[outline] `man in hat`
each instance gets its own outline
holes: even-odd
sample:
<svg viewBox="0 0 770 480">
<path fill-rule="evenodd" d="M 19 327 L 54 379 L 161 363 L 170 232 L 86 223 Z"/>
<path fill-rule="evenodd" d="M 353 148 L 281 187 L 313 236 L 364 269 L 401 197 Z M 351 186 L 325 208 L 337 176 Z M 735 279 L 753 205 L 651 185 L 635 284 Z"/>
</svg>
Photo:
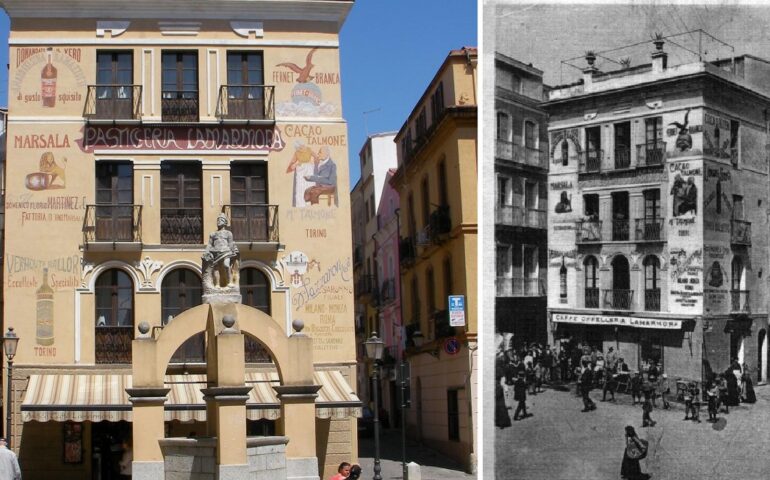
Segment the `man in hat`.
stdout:
<svg viewBox="0 0 770 480">
<path fill-rule="evenodd" d="M 0 478 L 11 480 L 21 480 L 21 472 L 17 458 L 14 452 L 7 448 L 7 443 L 5 438 L 0 438 Z"/>
<path fill-rule="evenodd" d="M 518 377 L 514 383 L 514 400 L 518 402 L 517 407 L 514 413 L 514 421 L 519 421 L 519 412 L 523 412 L 522 419 L 528 417 L 529 415 L 526 410 L 526 405 L 527 383 L 525 379 L 525 373 L 520 370 Z"/>
</svg>

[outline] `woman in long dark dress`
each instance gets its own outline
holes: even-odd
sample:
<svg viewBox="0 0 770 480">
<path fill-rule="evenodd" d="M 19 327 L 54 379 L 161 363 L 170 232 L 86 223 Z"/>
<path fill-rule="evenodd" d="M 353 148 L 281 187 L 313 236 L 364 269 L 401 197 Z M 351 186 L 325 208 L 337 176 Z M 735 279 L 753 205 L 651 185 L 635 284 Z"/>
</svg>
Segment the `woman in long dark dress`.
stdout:
<svg viewBox="0 0 770 480">
<path fill-rule="evenodd" d="M 750 375 L 744 369 L 743 377 L 744 387 L 743 402 L 750 403 L 756 403 L 756 396 L 753 387 L 753 383 Z"/>
<path fill-rule="evenodd" d="M 496 359 L 495 380 L 495 425 L 500 428 L 510 427 L 512 423 L 508 413 L 505 397 L 504 390 L 501 384 L 502 379 L 505 377 L 505 359 L 502 355 Z"/>
<path fill-rule="evenodd" d="M 649 475 L 641 472 L 640 459 L 634 459 L 628 456 L 629 447 L 639 450 L 646 450 L 647 446 L 643 444 L 632 426 L 625 426 L 625 443 L 624 454 L 621 469 L 621 478 L 629 480 L 645 480 L 649 478 Z"/>
<path fill-rule="evenodd" d="M 732 369 L 728 369 L 724 374 L 727 382 L 727 395 L 726 404 L 729 406 L 738 406 L 740 401 L 740 397 L 738 384 L 738 380 L 735 375 Z"/>
</svg>

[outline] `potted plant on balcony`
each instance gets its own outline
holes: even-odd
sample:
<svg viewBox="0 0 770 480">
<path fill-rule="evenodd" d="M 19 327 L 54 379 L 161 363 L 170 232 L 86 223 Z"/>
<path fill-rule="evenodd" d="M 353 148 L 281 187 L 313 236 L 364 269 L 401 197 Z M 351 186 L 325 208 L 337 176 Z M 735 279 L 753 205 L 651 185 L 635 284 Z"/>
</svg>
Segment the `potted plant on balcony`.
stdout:
<svg viewBox="0 0 770 480">
<path fill-rule="evenodd" d="M 663 46 L 665 42 L 664 39 L 663 34 L 657 31 L 654 35 L 653 42 L 655 46 L 658 51 L 662 51 L 663 50 Z"/>
</svg>

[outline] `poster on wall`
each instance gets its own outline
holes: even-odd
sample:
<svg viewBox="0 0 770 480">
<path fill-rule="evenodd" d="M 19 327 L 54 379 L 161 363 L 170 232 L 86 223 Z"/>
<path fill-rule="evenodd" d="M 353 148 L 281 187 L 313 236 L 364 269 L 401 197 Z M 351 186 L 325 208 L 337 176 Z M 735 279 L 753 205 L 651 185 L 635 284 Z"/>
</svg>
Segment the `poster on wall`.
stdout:
<svg viewBox="0 0 770 480">
<path fill-rule="evenodd" d="M 13 101 L 24 108 L 25 114 L 48 114 L 54 109 L 62 113 L 66 111 L 74 113 L 82 110 L 86 88 L 86 78 L 82 68 L 83 54 L 81 47 L 19 47 L 11 50 L 11 60 L 15 67 L 15 74 L 10 80 L 9 101 Z"/>
<path fill-rule="evenodd" d="M 287 84 L 292 85 L 289 99 L 276 102 L 276 111 L 279 116 L 300 117 L 327 117 L 340 114 L 338 106 L 324 99 L 324 89 L 330 85 L 339 88 L 340 77 L 338 72 L 320 66 L 318 47 L 305 52 L 304 57 L 279 63 L 275 67 L 273 79 L 277 84 Z"/>
<path fill-rule="evenodd" d="M 740 162 L 743 167 L 764 173 L 768 173 L 768 160 L 767 135 L 762 131 L 745 124 L 741 124 L 740 129 Z"/>
<path fill-rule="evenodd" d="M 732 133 L 732 129 L 737 127 L 737 122 L 732 122 L 725 118 L 717 116 L 709 112 L 704 112 L 703 143 L 703 151 L 705 155 L 720 159 L 731 159 L 733 149 L 737 148 L 737 137 L 733 138 Z"/>
</svg>

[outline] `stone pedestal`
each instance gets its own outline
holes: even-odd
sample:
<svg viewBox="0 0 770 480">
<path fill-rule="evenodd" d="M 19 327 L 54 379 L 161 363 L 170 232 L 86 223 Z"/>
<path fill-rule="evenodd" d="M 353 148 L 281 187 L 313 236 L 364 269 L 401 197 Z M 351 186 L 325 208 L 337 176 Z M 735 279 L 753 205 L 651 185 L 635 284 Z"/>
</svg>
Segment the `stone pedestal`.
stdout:
<svg viewBox="0 0 770 480">
<path fill-rule="evenodd" d="M 133 460 L 132 464 L 133 478 L 140 480 L 158 479 L 157 472 L 162 471 L 163 457 L 159 443 L 165 436 L 164 425 L 164 405 L 170 388 L 131 388 L 125 390 L 129 395 L 129 400 L 133 405 L 133 412 L 132 427 L 134 439 L 144 439 L 150 441 L 135 441 L 133 447 Z"/>
</svg>

